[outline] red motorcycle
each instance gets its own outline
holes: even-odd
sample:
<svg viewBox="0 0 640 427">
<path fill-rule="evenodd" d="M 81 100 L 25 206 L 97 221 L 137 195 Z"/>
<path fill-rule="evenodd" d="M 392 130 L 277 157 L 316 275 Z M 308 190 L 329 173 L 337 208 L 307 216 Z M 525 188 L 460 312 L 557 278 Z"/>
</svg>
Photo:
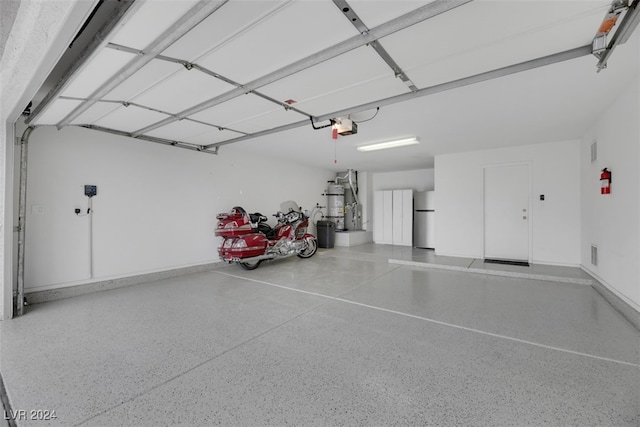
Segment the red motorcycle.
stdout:
<svg viewBox="0 0 640 427">
<path fill-rule="evenodd" d="M 256 269 L 262 261 L 288 257 L 295 255 L 301 258 L 309 258 L 317 252 L 317 239 L 313 234 L 307 233 L 309 218 L 301 210 L 295 202 L 289 201 L 281 204 L 279 212 L 274 215 L 279 223 L 273 228 L 267 224 L 267 218 L 259 213 L 249 214 L 241 207 L 233 207 L 230 212 L 217 214 L 218 223 L 215 232 L 216 236 L 223 237 L 223 241 L 218 250 L 221 261 L 229 263 L 235 262 L 245 269 L 250 270 Z"/>
</svg>

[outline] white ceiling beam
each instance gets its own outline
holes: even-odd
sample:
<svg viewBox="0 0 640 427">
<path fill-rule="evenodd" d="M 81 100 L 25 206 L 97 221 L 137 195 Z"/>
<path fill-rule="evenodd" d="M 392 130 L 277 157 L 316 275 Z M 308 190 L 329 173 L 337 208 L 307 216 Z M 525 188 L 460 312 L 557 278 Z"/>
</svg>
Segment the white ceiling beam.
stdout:
<svg viewBox="0 0 640 427">
<path fill-rule="evenodd" d="M 97 102 L 97 100 L 103 97 L 143 67 L 158 55 L 202 21 L 225 4 L 228 0 L 217 1 L 201 0 L 191 9 L 155 40 L 144 50 L 143 54 L 136 57 L 131 61 L 118 73 L 108 80 L 93 93 L 91 94 L 90 99 L 79 106 L 64 118 L 56 127 L 60 128 L 64 127 Z"/>
<path fill-rule="evenodd" d="M 275 71 L 237 88 L 178 113 L 176 118 L 169 118 L 134 132 L 135 135 L 140 135 L 183 118 L 227 101 L 294 74 L 343 54 L 401 30 L 439 15 L 470 2 L 473 0 L 437 0 L 415 10 L 378 26 L 366 33 L 357 35 L 345 41 L 332 46 Z"/>
<path fill-rule="evenodd" d="M 212 150 L 207 150 L 202 146 L 196 144 L 192 144 L 187 142 L 171 140 L 162 138 L 143 135 L 144 136 L 134 137 L 137 139 L 169 146 L 200 152 L 204 152 L 210 154 L 218 154 L 218 149 L 216 148 Z M 127 132 L 95 125 L 72 125 L 75 126 L 121 136 L 134 138 L 131 134 Z"/>
<path fill-rule="evenodd" d="M 516 64 L 437 85 L 421 89 L 417 91 L 399 95 L 337 111 L 313 118 L 315 122 L 320 122 L 344 116 L 406 101 L 486 81 L 557 63 L 591 55 L 591 44 L 580 47 Z M 310 124 L 307 119 L 297 122 L 248 135 L 204 146 L 205 149 L 218 148 L 222 146 L 258 137 L 293 129 Z"/>
</svg>

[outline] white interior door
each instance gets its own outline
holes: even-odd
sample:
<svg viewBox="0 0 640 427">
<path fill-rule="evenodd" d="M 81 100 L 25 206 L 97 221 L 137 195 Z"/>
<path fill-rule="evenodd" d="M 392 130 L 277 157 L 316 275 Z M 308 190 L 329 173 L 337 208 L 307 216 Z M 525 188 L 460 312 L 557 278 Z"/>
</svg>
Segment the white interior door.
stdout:
<svg viewBox="0 0 640 427">
<path fill-rule="evenodd" d="M 484 243 L 485 259 L 497 259 L 506 260 L 529 261 L 529 224 L 530 176 L 528 164 L 517 164 L 504 166 L 484 167 L 484 204 L 485 208 L 484 223 Z"/>
</svg>

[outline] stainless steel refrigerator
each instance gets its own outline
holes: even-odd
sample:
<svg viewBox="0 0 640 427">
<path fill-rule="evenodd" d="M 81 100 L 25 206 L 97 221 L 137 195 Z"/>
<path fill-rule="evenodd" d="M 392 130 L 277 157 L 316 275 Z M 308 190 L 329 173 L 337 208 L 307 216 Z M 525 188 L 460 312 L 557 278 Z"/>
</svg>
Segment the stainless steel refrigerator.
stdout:
<svg viewBox="0 0 640 427">
<path fill-rule="evenodd" d="M 435 191 L 427 191 L 425 192 L 418 192 L 414 193 L 414 246 L 418 248 L 424 248 L 435 249 Z"/>
</svg>

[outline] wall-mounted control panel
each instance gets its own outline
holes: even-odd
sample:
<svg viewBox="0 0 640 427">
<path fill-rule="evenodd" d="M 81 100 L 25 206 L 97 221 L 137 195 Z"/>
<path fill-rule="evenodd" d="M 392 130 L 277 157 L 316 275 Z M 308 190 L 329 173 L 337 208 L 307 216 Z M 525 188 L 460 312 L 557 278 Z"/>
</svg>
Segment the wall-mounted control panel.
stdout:
<svg viewBox="0 0 640 427">
<path fill-rule="evenodd" d="M 93 185 L 85 185 L 84 188 L 84 195 L 90 198 L 97 195 L 97 186 Z"/>
</svg>

